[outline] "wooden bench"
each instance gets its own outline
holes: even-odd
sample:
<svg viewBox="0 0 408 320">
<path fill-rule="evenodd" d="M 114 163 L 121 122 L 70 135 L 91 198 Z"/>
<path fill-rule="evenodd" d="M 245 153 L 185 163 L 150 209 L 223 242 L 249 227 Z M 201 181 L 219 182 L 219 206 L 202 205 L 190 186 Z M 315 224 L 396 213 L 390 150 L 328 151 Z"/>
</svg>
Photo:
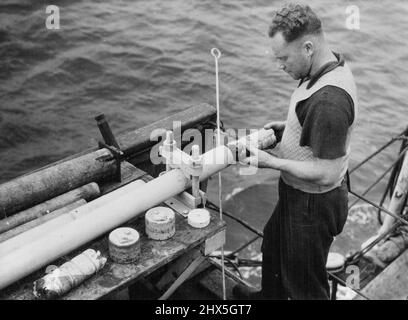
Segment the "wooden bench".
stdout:
<svg viewBox="0 0 408 320">
<path fill-rule="evenodd" d="M 65 295 L 60 299 L 91 300 L 105 298 L 125 289 L 162 267 L 167 266 L 167 271 L 154 287 L 162 292 L 162 299 L 168 298 L 197 268 L 207 255 L 221 247 L 225 241 L 225 232 L 226 226 L 225 222 L 220 220 L 217 212 L 210 210 L 211 222 L 206 228 L 196 229 L 188 225 L 187 219 L 176 213 L 176 233 L 171 239 L 164 241 L 157 241 L 148 239 L 145 233 L 144 220 L 144 214 L 124 225 L 136 229 L 141 235 L 141 258 L 136 263 L 128 264 L 118 264 L 109 259 L 102 270 Z M 35 299 L 33 292 L 33 282 L 43 276 L 45 272 L 45 267 L 4 289 L 0 294 L 0 299 Z M 101 186 L 101 190 L 105 194 L 116 189 L 121 186 L 137 179 L 152 180 L 151 176 L 127 162 L 122 162 L 122 182 L 111 182 Z M 88 248 L 99 250 L 104 256 L 108 257 L 108 233 L 92 241 L 54 262 L 55 265 L 60 265 Z M 172 264 L 177 258 L 177 263 Z"/>
</svg>

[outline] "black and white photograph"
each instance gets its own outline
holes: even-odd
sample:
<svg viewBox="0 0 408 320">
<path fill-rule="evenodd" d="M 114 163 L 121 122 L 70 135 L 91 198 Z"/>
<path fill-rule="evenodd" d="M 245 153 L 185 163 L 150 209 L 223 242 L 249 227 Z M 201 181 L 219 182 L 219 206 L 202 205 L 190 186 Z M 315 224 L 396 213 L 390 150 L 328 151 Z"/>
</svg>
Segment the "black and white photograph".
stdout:
<svg viewBox="0 0 408 320">
<path fill-rule="evenodd" d="M 149 319 L 181 318 L 194 319 L 220 315 L 230 318 L 256 318 L 269 307 L 264 300 L 408 300 L 408 2 L 404 0 L 253 0 L 1 0 L 0 5 L 0 300 L 125 300 L 145 307 Z"/>
</svg>

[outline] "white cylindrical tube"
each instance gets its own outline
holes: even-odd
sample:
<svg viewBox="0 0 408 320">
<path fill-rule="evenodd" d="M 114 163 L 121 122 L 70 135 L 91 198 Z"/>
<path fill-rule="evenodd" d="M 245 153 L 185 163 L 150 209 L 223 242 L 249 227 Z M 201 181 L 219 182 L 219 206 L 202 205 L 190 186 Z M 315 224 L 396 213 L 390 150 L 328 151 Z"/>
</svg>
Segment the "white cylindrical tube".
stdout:
<svg viewBox="0 0 408 320">
<path fill-rule="evenodd" d="M 175 233 L 175 215 L 174 211 L 170 208 L 166 207 L 155 207 L 150 209 L 146 212 L 145 219 L 145 231 L 147 235 L 150 239 L 157 240 L 166 240 L 172 237 Z"/>
<path fill-rule="evenodd" d="M 84 215 L 112 201 L 123 195 L 134 191 L 146 182 L 141 180 L 137 180 L 122 187 L 96 199 L 84 205 L 74 209 L 67 213 L 61 215 L 44 223 L 5 241 L 0 243 L 0 256 L 3 256 L 19 248 L 24 246 L 34 240 L 39 238 L 48 233 L 59 228 L 59 227 L 79 218 Z"/>
<path fill-rule="evenodd" d="M 276 137 L 273 129 L 263 129 L 263 128 L 247 136 L 241 138 L 237 141 L 245 145 L 250 145 L 253 147 L 260 149 L 265 149 L 269 147 L 273 147 L 275 145 L 276 141 Z"/>
</svg>

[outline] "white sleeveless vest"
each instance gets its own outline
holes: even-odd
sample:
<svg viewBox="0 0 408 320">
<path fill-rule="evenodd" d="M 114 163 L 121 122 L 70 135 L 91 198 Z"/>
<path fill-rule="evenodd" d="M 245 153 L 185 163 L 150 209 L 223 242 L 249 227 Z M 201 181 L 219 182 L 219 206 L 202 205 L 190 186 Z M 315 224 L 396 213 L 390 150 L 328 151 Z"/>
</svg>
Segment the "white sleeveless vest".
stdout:
<svg viewBox="0 0 408 320">
<path fill-rule="evenodd" d="M 357 112 L 358 108 L 356 87 L 353 76 L 346 63 L 342 66 L 338 66 L 331 71 L 321 76 L 311 88 L 307 89 L 310 80 L 303 82 L 292 94 L 288 113 L 286 125 L 279 148 L 279 153 L 282 158 L 303 161 L 313 160 L 314 158 L 311 148 L 307 146 L 301 147 L 300 142 L 302 128 L 296 113 L 296 106 L 298 102 L 308 99 L 313 94 L 325 86 L 329 85 L 336 86 L 345 90 L 352 98 L 354 105 L 354 119 L 353 124 L 349 127 L 346 142 L 346 154 L 343 158 L 342 171 L 335 183 L 331 185 L 321 185 L 300 179 L 286 172 L 281 171 L 281 176 L 285 183 L 299 190 L 310 193 L 322 193 L 327 192 L 339 186 L 340 186 L 348 167 L 348 162 L 350 151 L 350 145 L 349 147 L 351 133 L 357 118 Z"/>
</svg>

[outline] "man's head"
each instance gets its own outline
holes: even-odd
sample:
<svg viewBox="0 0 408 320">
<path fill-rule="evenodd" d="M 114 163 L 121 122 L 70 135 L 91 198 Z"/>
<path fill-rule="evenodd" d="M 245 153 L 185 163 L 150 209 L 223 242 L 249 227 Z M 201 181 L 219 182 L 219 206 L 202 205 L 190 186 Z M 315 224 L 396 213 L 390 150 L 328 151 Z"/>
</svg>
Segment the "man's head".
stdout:
<svg viewBox="0 0 408 320">
<path fill-rule="evenodd" d="M 268 34 L 272 42 L 272 49 L 278 64 L 279 68 L 285 71 L 294 79 L 301 79 L 307 76 L 310 72 L 314 54 L 318 51 L 324 39 L 320 20 L 310 7 L 297 4 L 288 4 L 278 11 L 274 12 L 274 16 L 268 31 Z"/>
</svg>

